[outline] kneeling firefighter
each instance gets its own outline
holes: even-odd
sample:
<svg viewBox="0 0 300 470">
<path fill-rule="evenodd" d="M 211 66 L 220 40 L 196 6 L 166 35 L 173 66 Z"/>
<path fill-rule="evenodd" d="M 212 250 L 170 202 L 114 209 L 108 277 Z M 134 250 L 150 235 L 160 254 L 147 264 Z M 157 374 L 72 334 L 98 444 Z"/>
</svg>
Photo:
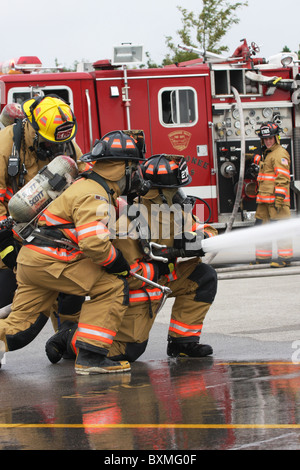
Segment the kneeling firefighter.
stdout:
<svg viewBox="0 0 300 470">
<path fill-rule="evenodd" d="M 0 275 L 1 291 L 0 308 L 11 303 L 16 287 L 16 280 L 13 270 L 16 265 L 16 259 L 20 244 L 16 242 L 12 229 L 5 223 L 9 215 L 8 204 L 12 196 L 27 184 L 47 165 L 58 155 L 67 155 L 76 161 L 83 154 L 74 140 L 77 130 L 77 124 L 76 119 L 69 105 L 56 95 L 47 95 L 27 100 L 22 105 L 22 114 L 24 118 L 16 119 L 15 123 L 2 130 L 0 134 L 0 254 Z M 58 301 L 59 311 L 56 304 L 52 318 L 54 329 L 61 320 L 79 312 L 84 299 L 80 297 L 61 296 Z M 86 171 L 86 165 L 78 161 L 79 171 Z"/>
<path fill-rule="evenodd" d="M 143 165 L 144 178 L 152 183 L 152 188 L 128 209 L 128 214 L 122 214 L 118 221 L 119 238 L 114 241 L 114 246 L 122 251 L 131 267 L 131 273 L 139 274 L 149 281 L 158 282 L 158 287 L 151 287 L 146 281 L 142 283 L 134 277 L 128 278 L 130 303 L 109 352 L 109 357 L 114 360 L 126 360 L 133 362 L 145 351 L 151 329 L 161 302 L 163 294 L 159 286 L 169 287 L 175 300 L 172 310 L 169 328 L 167 354 L 171 356 L 181 356 L 202 357 L 212 354 L 212 347 L 199 342 L 204 319 L 215 297 L 217 288 L 217 277 L 214 269 L 201 261 L 201 239 L 216 235 L 217 231 L 209 225 L 203 225 L 193 216 L 190 205 L 188 212 L 184 212 L 178 201 L 178 193 L 181 186 L 186 186 L 191 180 L 185 159 L 180 156 L 156 155 L 149 158 Z M 66 351 L 75 353 L 74 344 L 78 332 L 75 326 L 60 331 L 47 341 L 46 348 L 47 357 L 53 362 L 57 362 Z M 179 252 L 182 256 L 193 258 L 182 261 L 177 261 L 175 254 Z M 149 256 L 152 246 L 158 247 L 156 255 Z M 167 263 L 165 257 L 168 249 L 171 254 Z M 183 226 L 187 229 L 188 233 L 183 233 Z M 124 226 L 127 231 L 124 237 Z"/>
<path fill-rule="evenodd" d="M 95 161 L 92 171 L 85 174 L 68 188 L 44 210 L 38 221 L 36 230 L 31 233 L 32 240 L 22 247 L 18 255 L 17 272 L 18 289 L 14 298 L 11 315 L 6 319 L 0 321 L 0 338 L 5 344 L 6 350 L 10 351 L 25 346 L 37 335 L 48 316 L 52 304 L 59 292 L 75 295 L 87 296 L 91 299 L 84 302 L 81 310 L 76 341 L 76 347 L 78 351 L 75 368 L 76 372 L 84 375 L 96 373 L 121 372 L 131 370 L 128 363 L 108 360 L 107 355 L 128 305 L 128 285 L 126 280 L 130 267 L 120 251 L 111 244 L 111 234 L 106 224 L 116 204 L 116 199 L 123 194 L 128 194 L 138 188 L 133 187 L 140 165 L 139 161 L 144 160 L 143 135 L 137 141 L 123 131 L 114 131 L 103 137 L 96 145 L 93 152 L 85 159 Z"/>
</svg>

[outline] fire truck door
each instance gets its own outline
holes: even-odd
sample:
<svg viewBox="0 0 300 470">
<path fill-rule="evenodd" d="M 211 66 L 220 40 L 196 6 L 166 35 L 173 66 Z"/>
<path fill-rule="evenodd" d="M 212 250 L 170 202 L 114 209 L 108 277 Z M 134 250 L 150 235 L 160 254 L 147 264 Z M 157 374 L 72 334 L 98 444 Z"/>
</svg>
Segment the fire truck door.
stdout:
<svg viewBox="0 0 300 470">
<path fill-rule="evenodd" d="M 192 177 L 192 183 L 185 190 L 186 194 L 197 196 L 203 199 L 209 204 L 211 211 L 210 223 L 217 219 L 217 207 L 216 182 L 213 170 L 213 155 L 211 149 L 211 136 L 209 109 L 206 91 L 206 82 L 207 76 L 199 74 L 199 76 L 170 77 L 152 78 L 148 79 L 149 99 L 149 109 L 151 136 L 151 154 L 163 153 L 184 155 L 187 159 L 190 173 Z M 204 217 L 207 218 L 208 212 L 207 206 L 202 205 L 205 212 Z"/>
</svg>

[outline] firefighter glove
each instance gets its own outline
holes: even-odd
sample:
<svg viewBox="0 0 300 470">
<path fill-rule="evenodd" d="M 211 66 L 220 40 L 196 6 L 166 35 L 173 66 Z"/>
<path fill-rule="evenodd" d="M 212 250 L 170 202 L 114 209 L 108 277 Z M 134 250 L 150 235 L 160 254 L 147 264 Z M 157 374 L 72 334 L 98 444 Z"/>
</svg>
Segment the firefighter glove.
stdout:
<svg viewBox="0 0 300 470">
<path fill-rule="evenodd" d="M 105 269 L 109 274 L 113 274 L 119 276 L 128 277 L 130 273 L 130 267 L 128 263 L 120 250 L 116 250 L 117 255 L 114 261 L 105 267 Z"/>
<path fill-rule="evenodd" d="M 169 261 L 168 263 L 160 262 L 154 262 L 153 265 L 155 270 L 157 274 L 157 279 L 158 279 L 163 275 L 167 275 L 173 272 L 175 268 L 175 261 Z"/>
<path fill-rule="evenodd" d="M 258 166 L 262 158 L 262 156 L 258 154 L 256 154 L 253 158 L 253 164 L 254 164 Z"/>
<path fill-rule="evenodd" d="M 13 237 L 12 230 L 8 229 L 0 229 L 0 256 L 4 264 L 9 268 L 13 270 L 16 265 L 16 261 L 19 249 L 17 243 Z"/>
<path fill-rule="evenodd" d="M 276 196 L 275 199 L 275 208 L 277 211 L 278 212 L 280 211 L 283 205 L 284 199 L 284 198 L 280 196 Z"/>
</svg>

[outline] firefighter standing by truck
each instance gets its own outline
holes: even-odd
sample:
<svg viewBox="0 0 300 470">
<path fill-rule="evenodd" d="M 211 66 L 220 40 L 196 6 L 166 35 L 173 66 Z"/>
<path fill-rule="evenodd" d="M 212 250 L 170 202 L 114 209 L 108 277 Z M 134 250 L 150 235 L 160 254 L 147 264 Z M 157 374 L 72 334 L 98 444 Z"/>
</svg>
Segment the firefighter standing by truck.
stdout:
<svg viewBox="0 0 300 470">
<path fill-rule="evenodd" d="M 200 224 L 191 214 L 191 206 L 187 204 L 188 210 L 184 215 L 181 202 L 177 204 L 179 188 L 187 184 L 191 181 L 185 159 L 181 157 L 158 155 L 148 158 L 143 167 L 144 178 L 152 182 L 152 188 L 141 199 L 139 204 L 134 204 L 129 210 L 132 216 L 127 219 L 127 215 L 121 216 L 118 222 L 119 236 L 113 244 L 124 253 L 131 267 L 131 271 L 172 289 L 171 296 L 175 298 L 169 328 L 167 352 L 168 356 L 179 356 L 202 357 L 212 354 L 212 347 L 199 342 L 204 319 L 215 297 L 217 288 L 217 278 L 215 270 L 210 266 L 201 262 L 201 240 L 205 237 L 213 236 L 218 233 L 212 226 Z M 150 333 L 163 294 L 159 288 L 150 286 L 130 276 L 129 281 L 129 293 L 130 303 L 118 332 L 115 337 L 108 355 L 115 360 L 126 360 L 133 362 L 145 351 Z M 77 336 L 76 325 L 63 328 L 46 342 L 46 352 L 52 363 L 58 362 L 66 351 L 71 354 Z M 157 261 L 149 258 L 147 250 L 150 241 L 172 249 L 180 249 L 182 255 L 193 258 L 176 263 L 175 255 L 170 254 L 170 258 L 167 263 L 160 260 L 167 252 L 157 253 Z M 135 212 L 139 214 L 135 221 L 134 217 Z M 126 218 L 126 224 L 120 219 Z M 127 236 L 123 235 L 124 228 Z M 132 210 L 136 205 L 136 211 Z M 163 205 L 165 209 L 160 211 Z M 183 232 L 183 226 L 187 231 Z"/>
<path fill-rule="evenodd" d="M 119 195 L 139 191 L 143 184 L 142 175 L 139 171 L 140 161 L 144 159 L 143 138 L 136 141 L 129 135 L 118 130 L 105 135 L 99 143 L 102 151 L 92 159 L 96 162 L 91 173 L 78 180 L 68 188 L 44 210 L 39 218 L 37 229 L 31 233 L 32 240 L 20 249 L 17 262 L 17 278 L 18 288 L 13 301 L 12 311 L 8 318 L 0 321 L 0 340 L 4 342 L 6 351 L 10 351 L 25 346 L 38 334 L 43 318 L 47 318 L 52 304 L 59 292 L 89 296 L 90 300 L 86 300 L 81 309 L 76 342 L 78 353 L 75 365 L 76 373 L 84 375 L 98 373 L 121 372 L 131 370 L 127 362 L 111 361 L 106 357 L 128 305 L 128 285 L 126 279 L 130 268 L 121 251 L 112 246 L 107 222 Z"/>
<path fill-rule="evenodd" d="M 76 134 L 77 128 L 76 120 L 68 104 L 55 95 L 49 95 L 45 97 L 39 97 L 25 101 L 22 106 L 23 115 L 26 119 L 17 119 L 15 124 L 6 126 L 0 133 L 0 222 L 4 223 L 9 214 L 7 205 L 12 196 L 29 181 L 56 156 L 61 154 L 70 155 L 76 162 L 82 154 L 81 150 L 73 140 Z M 19 245 L 14 238 L 12 230 L 3 226 L 0 230 L 0 277 L 1 291 L 0 308 L 11 304 L 16 287 L 16 281 L 14 271 Z M 55 328 L 60 321 L 79 312 L 84 298 L 59 295 L 59 313 L 55 312 L 51 317 Z M 80 171 L 84 170 L 86 166 L 79 162 Z"/>
<path fill-rule="evenodd" d="M 290 155 L 280 144 L 279 134 L 280 130 L 278 124 L 271 122 L 267 122 L 260 126 L 258 134 L 261 139 L 263 151 L 262 157 L 258 156 L 254 157 L 254 163 L 259 164 L 259 172 L 257 177 L 258 187 L 256 199 L 257 204 L 256 215 L 256 224 L 266 223 L 290 218 Z M 263 243 L 256 247 L 256 263 L 271 263 L 271 267 L 284 267 L 289 265 L 292 259 L 293 253 L 293 249 L 291 241 L 286 240 L 278 242 L 277 246 L 278 252 L 278 256 L 277 260 L 272 261 L 272 245 Z"/>
</svg>

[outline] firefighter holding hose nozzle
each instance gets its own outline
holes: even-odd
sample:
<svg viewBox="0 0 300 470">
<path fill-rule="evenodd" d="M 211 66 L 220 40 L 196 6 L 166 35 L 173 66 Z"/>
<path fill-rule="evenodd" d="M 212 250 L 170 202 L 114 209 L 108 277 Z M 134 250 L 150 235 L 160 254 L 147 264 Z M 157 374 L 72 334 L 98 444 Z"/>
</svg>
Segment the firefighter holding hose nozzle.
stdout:
<svg viewBox="0 0 300 470">
<path fill-rule="evenodd" d="M 150 332 L 161 304 L 162 290 L 149 284 L 149 280 L 154 281 L 160 285 L 171 289 L 170 297 L 176 298 L 171 313 L 167 344 L 167 354 L 171 357 L 185 356 L 194 357 L 210 356 L 213 352 L 212 346 L 199 342 L 204 320 L 214 300 L 217 289 L 217 276 L 215 270 L 200 259 L 203 254 L 200 243 L 205 238 L 217 235 L 217 231 L 212 226 L 202 223 L 192 215 L 191 205 L 184 210 L 184 198 L 178 193 L 191 181 L 185 157 L 161 154 L 150 157 L 142 164 L 144 178 L 152 183 L 152 188 L 132 204 L 119 218 L 117 228 L 120 236 L 113 241 L 113 245 L 122 251 L 130 264 L 132 272 L 142 274 L 146 279 L 142 285 L 133 277 L 128 278 L 129 290 L 129 305 L 109 351 L 109 357 L 114 360 L 126 360 L 132 363 L 139 358 L 146 349 Z M 79 332 L 74 325 L 69 328 L 67 324 L 46 342 L 46 352 L 51 362 L 58 362 L 66 352 L 76 354 L 74 344 Z M 180 255 L 190 259 L 177 260 Z"/>
</svg>

